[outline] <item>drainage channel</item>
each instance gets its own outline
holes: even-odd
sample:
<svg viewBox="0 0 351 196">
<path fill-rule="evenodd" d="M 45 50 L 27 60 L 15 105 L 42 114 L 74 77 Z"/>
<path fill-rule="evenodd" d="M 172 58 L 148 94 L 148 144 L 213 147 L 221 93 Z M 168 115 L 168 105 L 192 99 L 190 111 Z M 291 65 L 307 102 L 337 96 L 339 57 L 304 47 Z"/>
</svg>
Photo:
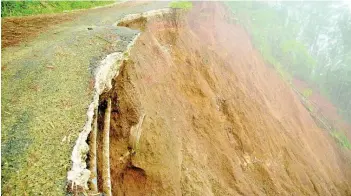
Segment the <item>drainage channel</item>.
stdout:
<svg viewBox="0 0 351 196">
<path fill-rule="evenodd" d="M 138 176 L 138 178 L 145 179 L 146 175 L 143 169 L 133 166 L 131 159 L 136 152 L 142 129 L 142 125 L 145 118 L 133 86 L 128 81 L 129 76 L 124 70 L 128 67 L 133 66 L 133 62 L 127 59 L 129 52 L 140 35 L 138 32 L 129 44 L 124 52 L 116 52 L 106 56 L 101 62 L 95 73 L 95 92 L 93 100 L 88 109 L 87 114 L 87 120 L 82 132 L 79 135 L 72 153 L 72 158 L 73 165 L 67 176 L 70 192 L 76 194 L 80 193 L 97 195 L 101 194 L 109 196 L 112 195 L 113 183 L 115 186 L 115 193 L 119 194 L 124 192 L 119 188 L 124 184 L 123 179 L 130 174 Z M 153 17 L 171 13 L 171 9 L 161 9 L 142 13 L 128 15 L 118 21 L 115 25 L 143 31 L 148 19 Z M 111 160 L 111 153 L 120 153 L 118 160 Z"/>
</svg>

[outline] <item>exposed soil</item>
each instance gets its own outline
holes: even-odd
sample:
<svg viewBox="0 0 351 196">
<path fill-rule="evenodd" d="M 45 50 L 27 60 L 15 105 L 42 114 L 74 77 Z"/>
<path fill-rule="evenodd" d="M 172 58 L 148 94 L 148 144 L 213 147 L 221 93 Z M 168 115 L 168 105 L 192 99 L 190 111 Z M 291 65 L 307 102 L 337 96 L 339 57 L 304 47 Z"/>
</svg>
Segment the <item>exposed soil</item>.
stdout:
<svg viewBox="0 0 351 196">
<path fill-rule="evenodd" d="M 337 109 L 330 100 L 321 95 L 319 91 L 315 88 L 302 80 L 294 79 L 293 82 L 294 86 L 296 86 L 299 91 L 302 92 L 306 89 L 313 89 L 313 92 L 309 99 L 311 101 L 319 108 L 321 113 L 328 118 L 335 127 L 337 129 L 341 131 L 344 131 L 351 139 L 351 125 L 343 120 L 342 119 L 342 118 L 338 113 Z"/>
<path fill-rule="evenodd" d="M 133 29 L 138 29 L 142 31 L 146 30 L 145 29 L 145 26 L 147 21 L 146 17 L 140 17 L 134 20 L 128 21 L 122 21 L 117 24 L 118 26 L 122 26 L 127 27 Z"/>
<path fill-rule="evenodd" d="M 2 18 L 1 25 L 2 26 L 1 31 L 1 37 L 2 41 L 1 46 L 3 48 L 16 45 L 24 41 L 28 41 L 28 39 L 33 38 L 38 35 L 42 32 L 48 30 L 48 27 L 64 22 L 74 19 L 78 14 L 66 13 L 63 14 L 50 14 L 34 16 L 20 17 L 10 17 Z"/>
<path fill-rule="evenodd" d="M 112 191 L 113 195 L 351 195 L 351 158 L 349 150 L 340 155 L 338 147 L 327 133 L 317 127 L 310 115 L 290 88 L 273 69 L 265 65 L 261 56 L 253 47 L 248 35 L 242 27 L 226 20 L 228 13 L 220 3 L 206 2 L 196 2 L 189 13 L 183 13 L 179 10 L 173 14 L 156 19 L 141 23 L 145 29 L 130 53 L 130 60 L 124 63 L 111 91 L 103 96 L 112 97 L 112 105 L 110 141 L 110 152 Z M 141 114 L 145 114 L 139 146 L 135 154 L 124 156 L 130 149 L 128 145 L 129 130 L 133 125 L 137 124 Z"/>
</svg>

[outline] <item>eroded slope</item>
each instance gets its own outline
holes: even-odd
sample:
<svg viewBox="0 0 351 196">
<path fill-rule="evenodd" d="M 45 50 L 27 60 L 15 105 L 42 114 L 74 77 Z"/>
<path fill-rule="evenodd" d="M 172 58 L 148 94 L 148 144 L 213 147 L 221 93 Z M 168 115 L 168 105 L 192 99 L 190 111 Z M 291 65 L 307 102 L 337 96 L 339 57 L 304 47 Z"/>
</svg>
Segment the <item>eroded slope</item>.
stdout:
<svg viewBox="0 0 351 196">
<path fill-rule="evenodd" d="M 351 195 L 350 159 L 342 157 L 329 136 L 317 127 L 307 111 L 290 88 L 279 77 L 277 73 L 266 65 L 260 55 L 253 47 L 247 34 L 243 28 L 229 20 L 231 16 L 220 3 L 194 3 L 194 8 L 187 14 L 177 10 L 172 14 L 147 21 L 127 25 L 131 28 L 142 24 L 143 31 L 130 53 L 130 60 L 125 62 L 119 75 L 114 82 L 112 97 L 118 105 L 111 115 L 110 154 L 112 190 L 113 195 L 121 194 L 130 195 L 239 195 Z M 137 151 L 125 160 L 125 154 L 128 150 L 129 129 L 136 124 L 141 115 L 145 115 Z"/>
</svg>

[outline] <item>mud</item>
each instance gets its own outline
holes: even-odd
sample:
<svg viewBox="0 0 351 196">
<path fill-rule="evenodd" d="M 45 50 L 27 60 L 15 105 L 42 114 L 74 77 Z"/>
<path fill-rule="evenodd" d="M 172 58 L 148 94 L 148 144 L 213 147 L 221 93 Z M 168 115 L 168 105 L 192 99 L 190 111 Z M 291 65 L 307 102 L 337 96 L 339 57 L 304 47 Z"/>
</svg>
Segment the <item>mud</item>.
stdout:
<svg viewBox="0 0 351 196">
<path fill-rule="evenodd" d="M 100 96 L 100 103 L 108 98 L 112 100 L 110 140 L 110 152 L 112 195 L 351 195 L 351 155 L 349 151 L 341 151 L 327 133 L 318 128 L 309 113 L 290 88 L 271 67 L 265 65 L 261 56 L 253 46 L 246 32 L 242 27 L 227 19 L 229 14 L 222 4 L 211 2 L 196 2 L 189 12 L 177 11 L 173 14 L 146 20 L 127 23 L 135 29 L 139 24 L 143 31 L 130 52 L 129 60 L 124 61 L 119 74 L 113 81 L 111 90 Z M 131 128 L 139 124 L 141 132 L 137 147 L 130 147 Z M 102 174 L 99 169 L 103 163 L 98 158 L 98 176 Z M 100 176 L 98 181 L 99 186 L 103 180 Z"/>
</svg>

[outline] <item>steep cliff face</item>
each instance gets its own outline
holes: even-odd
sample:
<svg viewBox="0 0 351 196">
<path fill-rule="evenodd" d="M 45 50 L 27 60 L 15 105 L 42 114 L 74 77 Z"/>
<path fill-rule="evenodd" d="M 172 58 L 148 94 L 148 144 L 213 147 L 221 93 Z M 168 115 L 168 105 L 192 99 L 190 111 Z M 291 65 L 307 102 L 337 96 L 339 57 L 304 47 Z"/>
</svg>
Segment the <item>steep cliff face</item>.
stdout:
<svg viewBox="0 0 351 196">
<path fill-rule="evenodd" d="M 142 33 L 131 50 L 129 59 L 122 64 L 119 76 L 115 78 L 112 90 L 106 95 L 112 99 L 112 106 L 110 140 L 110 154 L 112 194 L 139 195 L 310 195 L 351 195 L 351 163 L 347 153 L 342 155 L 332 139 L 322 130 L 317 127 L 310 115 L 290 88 L 273 69 L 266 65 L 260 55 L 252 45 L 246 31 L 236 23 L 221 3 L 197 2 L 189 12 L 177 11 L 150 20 L 138 19 L 123 23 L 124 26 L 141 29 Z M 139 125 L 141 131 L 140 140 L 130 146 L 130 130 Z"/>
</svg>

